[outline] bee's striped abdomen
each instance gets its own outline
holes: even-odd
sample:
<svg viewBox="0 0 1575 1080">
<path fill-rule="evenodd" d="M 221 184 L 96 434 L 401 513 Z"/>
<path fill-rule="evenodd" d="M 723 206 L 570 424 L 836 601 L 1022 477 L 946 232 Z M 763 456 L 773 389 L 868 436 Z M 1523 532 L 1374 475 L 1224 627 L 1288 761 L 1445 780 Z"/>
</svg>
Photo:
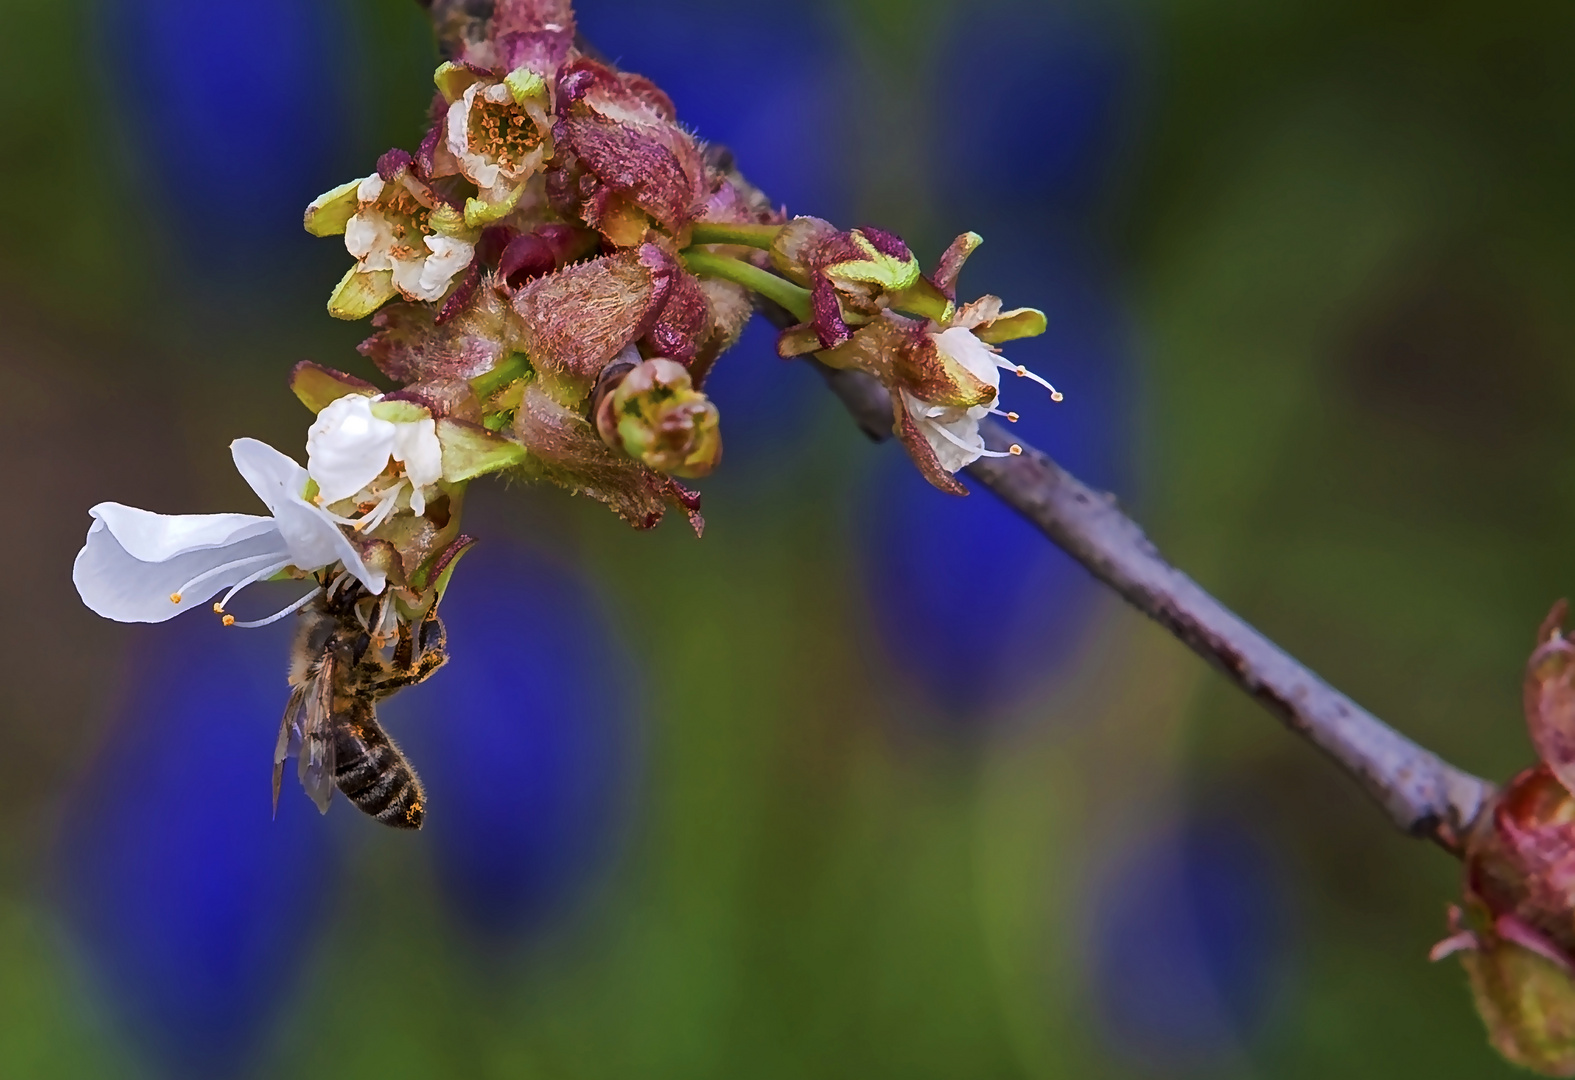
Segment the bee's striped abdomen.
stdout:
<svg viewBox="0 0 1575 1080">
<path fill-rule="evenodd" d="M 425 801 L 424 792 L 419 779 L 400 750 L 383 730 L 369 705 L 357 720 L 341 722 L 336 729 L 336 761 L 335 782 L 341 792 L 362 812 L 389 826 L 408 829 L 420 829 L 424 817 Z"/>
</svg>

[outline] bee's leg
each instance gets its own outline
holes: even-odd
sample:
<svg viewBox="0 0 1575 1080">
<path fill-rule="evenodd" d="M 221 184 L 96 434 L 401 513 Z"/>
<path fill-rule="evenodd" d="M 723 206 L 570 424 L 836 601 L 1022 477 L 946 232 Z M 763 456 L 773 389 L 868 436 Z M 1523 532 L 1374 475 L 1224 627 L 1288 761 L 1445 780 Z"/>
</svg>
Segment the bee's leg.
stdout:
<svg viewBox="0 0 1575 1080">
<path fill-rule="evenodd" d="M 391 662 L 392 667 L 400 672 L 410 669 L 413 665 L 414 639 L 409 625 L 401 621 L 398 625 L 398 638 L 393 654 Z"/>
<path fill-rule="evenodd" d="M 366 686 L 380 696 L 385 696 L 400 688 L 417 684 L 424 681 L 437 671 L 448 659 L 446 648 L 446 631 L 442 623 L 435 615 L 430 613 L 413 633 L 407 629 L 395 654 L 396 663 L 389 666 L 388 670 L 367 679 Z M 420 647 L 420 653 L 414 660 L 401 666 L 397 662 L 405 645 L 413 637 L 413 647 Z"/>
</svg>

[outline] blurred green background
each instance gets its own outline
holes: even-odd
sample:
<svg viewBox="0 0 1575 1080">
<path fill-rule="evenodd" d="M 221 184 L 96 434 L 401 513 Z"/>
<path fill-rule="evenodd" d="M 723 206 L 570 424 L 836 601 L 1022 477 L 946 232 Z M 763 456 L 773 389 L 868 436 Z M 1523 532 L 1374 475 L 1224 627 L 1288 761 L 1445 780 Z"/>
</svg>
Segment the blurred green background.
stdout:
<svg viewBox="0 0 1575 1080">
<path fill-rule="evenodd" d="M 455 667 L 389 706 L 387 718 L 433 789 L 428 831 L 389 836 L 342 804 L 320 820 L 291 784 L 268 820 L 268 759 L 284 697 L 284 635 L 227 633 L 198 615 L 156 628 L 104 624 L 82 609 L 68 581 L 92 503 L 111 499 L 170 513 L 254 509 L 222 448 L 247 434 L 299 455 L 308 418 L 283 384 L 301 357 L 372 376 L 353 346 L 367 331 L 322 313 L 346 254 L 296 229 L 305 201 L 421 135 L 435 54 L 422 11 L 404 0 L 0 0 L 6 224 L 0 250 L 0 363 L 9 403 L 0 450 L 15 501 L 0 539 L 10 590 L 0 783 L 0 1077 L 1481 1077 L 1511 1073 L 1488 1049 L 1457 965 L 1426 963 L 1458 883 L 1450 859 L 1393 833 L 1353 785 L 1163 633 L 1099 592 L 982 493 L 951 502 L 914 481 L 896 449 L 865 444 L 806 370 L 778 362 L 758 328 L 715 375 L 730 459 L 706 490 L 705 540 L 672 521 L 647 535 L 553 489 L 494 488 L 474 497 L 479 548 L 454 587 Z M 1017 355 L 1069 391 L 1061 406 L 1017 394 L 1028 436 L 1122 497 L 1173 560 L 1359 702 L 1460 765 L 1500 780 L 1531 760 L 1519 712 L 1519 674 L 1539 619 L 1570 586 L 1575 347 L 1575 9 L 1566 3 L 889 0 L 767 4 L 581 0 L 581 23 L 604 51 L 663 83 L 701 134 L 733 145 L 747 173 L 792 210 L 896 229 L 928 260 L 959 230 L 986 235 L 963 286 L 1048 310 L 1052 332 Z"/>
</svg>

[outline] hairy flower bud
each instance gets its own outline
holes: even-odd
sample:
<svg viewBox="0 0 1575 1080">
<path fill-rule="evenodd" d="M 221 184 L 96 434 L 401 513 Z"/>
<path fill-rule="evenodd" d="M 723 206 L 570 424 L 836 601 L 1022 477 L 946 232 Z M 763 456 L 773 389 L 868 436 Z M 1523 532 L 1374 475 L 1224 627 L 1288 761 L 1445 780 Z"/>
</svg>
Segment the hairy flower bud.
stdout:
<svg viewBox="0 0 1575 1080">
<path fill-rule="evenodd" d="M 1452 906 L 1449 920 L 1454 933 L 1432 950 L 1434 960 L 1458 953 L 1492 1045 L 1510 1062 L 1551 1077 L 1575 1077 L 1575 978 L 1567 961 L 1549 957 L 1541 948 L 1525 946 L 1500 930 L 1482 904 L 1468 902 L 1468 912 Z"/>
<path fill-rule="evenodd" d="M 1460 953 L 1479 1009 L 1494 1045 L 1508 1060 L 1551 1076 L 1575 1076 L 1575 798 L 1569 786 L 1571 747 L 1575 745 L 1575 649 L 1559 628 L 1566 608 L 1561 601 L 1545 620 L 1525 674 L 1524 701 L 1528 726 L 1543 763 L 1514 777 L 1496 797 L 1464 839 L 1465 908 L 1451 910 L 1451 935 L 1433 949 L 1434 959 Z"/>
<path fill-rule="evenodd" d="M 671 359 L 656 358 L 631 366 L 612 389 L 602 395 L 594 413 L 597 429 L 606 445 L 622 450 L 652 468 L 678 477 L 692 478 L 707 475 L 719 463 L 722 450 L 718 409 L 704 394 L 694 389 L 687 369 Z"/>
</svg>

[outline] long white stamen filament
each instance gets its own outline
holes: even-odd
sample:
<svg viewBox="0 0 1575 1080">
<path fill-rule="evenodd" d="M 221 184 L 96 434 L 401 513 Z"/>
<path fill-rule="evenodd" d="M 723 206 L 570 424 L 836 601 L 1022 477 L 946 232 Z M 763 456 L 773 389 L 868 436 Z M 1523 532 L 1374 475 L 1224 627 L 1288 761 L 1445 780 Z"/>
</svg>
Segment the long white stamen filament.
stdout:
<svg viewBox="0 0 1575 1080">
<path fill-rule="evenodd" d="M 935 424 L 933 428 L 945 438 L 966 451 L 988 457 L 1007 457 L 1020 455 L 1022 451 L 1020 446 L 1013 444 L 1010 450 L 1003 452 L 986 449 L 974 446 L 962 440 L 943 425 Z"/>
<path fill-rule="evenodd" d="M 375 528 L 390 516 L 394 509 L 405 482 L 401 482 L 383 494 L 374 508 L 360 519 L 353 523 L 353 527 L 359 532 L 367 532 Z"/>
<path fill-rule="evenodd" d="M 997 367 L 1036 382 L 1046 388 L 1050 393 L 1052 400 L 1059 402 L 1064 399 L 1064 395 L 1045 379 L 1021 365 L 1013 364 L 1001 357 L 994 357 Z"/>
<path fill-rule="evenodd" d="M 276 613 L 263 619 L 243 622 L 233 621 L 231 616 L 226 616 L 224 625 L 244 628 L 255 628 L 268 625 L 281 619 L 301 609 L 311 602 L 319 595 L 323 593 L 323 588 L 319 586 L 313 589 L 292 604 Z"/>
<path fill-rule="evenodd" d="M 334 597 L 353 577 L 347 570 L 341 569 L 335 577 L 331 581 L 327 589 L 326 598 L 331 601 Z"/>
<path fill-rule="evenodd" d="M 236 560 L 211 568 L 188 581 L 170 595 L 171 603 L 180 603 L 185 593 L 207 579 L 234 569 L 255 566 L 260 563 L 272 562 L 277 559 L 277 553 L 269 553 Z"/>
<path fill-rule="evenodd" d="M 267 566 L 251 574 L 231 587 L 220 600 L 214 606 L 214 611 L 219 614 L 223 614 L 226 607 L 234 595 L 246 587 L 260 580 L 270 577 L 291 564 L 289 558 Z"/>
</svg>

